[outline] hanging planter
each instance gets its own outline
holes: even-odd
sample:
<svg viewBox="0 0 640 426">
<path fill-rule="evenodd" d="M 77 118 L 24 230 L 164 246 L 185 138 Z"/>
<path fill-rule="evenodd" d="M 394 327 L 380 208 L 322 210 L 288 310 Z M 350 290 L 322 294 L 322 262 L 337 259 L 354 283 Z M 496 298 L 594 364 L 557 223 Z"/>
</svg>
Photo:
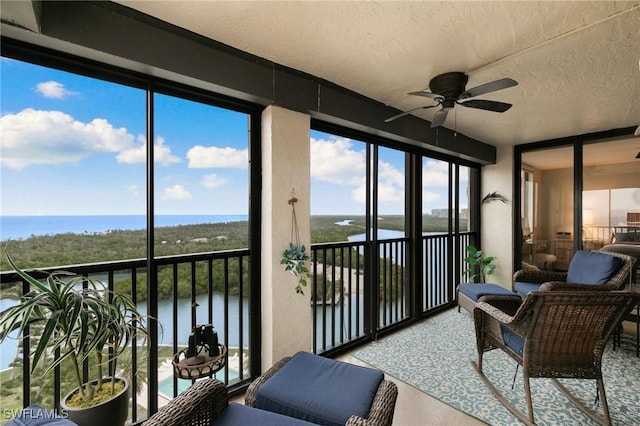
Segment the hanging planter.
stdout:
<svg viewBox="0 0 640 426">
<path fill-rule="evenodd" d="M 295 209 L 295 203 L 298 201 L 292 189 L 292 197 L 288 202 L 292 207 L 291 237 L 289 247 L 283 251 L 282 255 L 281 264 L 285 265 L 285 271 L 289 272 L 298 277 L 298 283 L 295 289 L 298 294 L 304 294 L 303 287 L 307 287 L 307 278 L 312 278 L 305 263 L 311 258 L 307 255 L 305 246 L 300 244 L 299 233 Z"/>
</svg>

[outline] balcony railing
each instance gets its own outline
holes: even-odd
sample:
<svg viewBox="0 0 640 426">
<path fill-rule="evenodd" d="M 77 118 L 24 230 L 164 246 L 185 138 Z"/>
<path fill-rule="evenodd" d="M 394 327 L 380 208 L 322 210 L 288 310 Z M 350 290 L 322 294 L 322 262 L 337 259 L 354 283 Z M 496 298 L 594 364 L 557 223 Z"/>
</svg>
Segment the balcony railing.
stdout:
<svg viewBox="0 0 640 426">
<path fill-rule="evenodd" d="M 330 352 L 343 345 L 352 344 L 409 319 L 412 304 L 407 255 L 409 239 L 405 238 L 379 240 L 375 243 L 347 242 L 311 245 L 311 271 L 313 276 L 311 287 L 313 314 L 314 353 Z M 454 303 L 456 284 L 469 278 L 463 272 L 466 268 L 464 262 L 466 246 L 470 244 L 471 233 L 461 233 L 456 239 L 448 234 L 426 235 L 422 237 L 422 280 L 420 312 L 428 312 Z M 376 266 L 367 269 L 365 251 L 370 248 L 380 255 L 371 257 L 375 260 Z M 458 260 L 455 265 L 452 259 Z"/>
<path fill-rule="evenodd" d="M 162 405 L 188 387 L 193 381 L 174 378 L 171 362 L 173 355 L 186 348 L 192 328 L 197 324 L 213 324 L 220 340 L 228 349 L 229 356 L 227 367 L 215 376 L 232 387 L 238 387 L 249 382 L 249 369 L 248 306 L 247 299 L 249 250 L 234 250 L 229 251 L 157 258 L 154 262 L 157 269 L 157 279 L 148 279 L 146 259 L 38 269 L 46 273 L 61 269 L 102 281 L 111 290 L 125 291 L 130 294 L 141 312 L 147 314 L 146 283 L 170 287 L 172 297 L 158 300 L 157 315 L 159 334 L 148 353 L 158 353 L 158 362 L 148 364 L 158 366 L 157 374 L 147 374 L 147 351 L 135 345 L 131 345 L 130 356 L 119 358 L 119 365 L 129 366 L 129 370 L 136 373 L 135 380 L 130 380 L 132 401 L 130 418 L 140 420 L 147 418 L 147 400 L 145 395 L 158 395 L 158 406 Z M 22 405 L 39 404 L 45 407 L 60 407 L 60 399 L 75 387 L 73 380 L 66 380 L 63 375 L 65 368 L 55 368 L 51 382 L 31 372 L 30 353 L 32 348 L 28 337 L 20 340 L 16 348 L 17 356 L 16 363 L 22 367 L 14 378 L 14 383 L 2 382 L 5 391 L 11 387 L 14 399 L 19 399 L 18 393 L 22 392 Z M 0 276 L 3 289 L 20 282 L 16 274 L 4 272 Z M 87 364 L 84 368 L 84 381 L 89 373 Z M 22 283 L 22 295 L 30 289 Z M 2 409 L 22 408 L 6 406 Z"/>
<path fill-rule="evenodd" d="M 174 378 L 171 363 L 172 356 L 186 347 L 192 327 L 197 324 L 213 324 L 221 342 L 230 350 L 227 368 L 217 374 L 217 378 L 233 388 L 240 388 L 250 381 L 249 305 L 248 300 L 250 250 L 226 251 L 154 258 L 152 266 L 157 272 L 153 280 L 147 274 L 148 263 L 144 259 L 40 269 L 45 273 L 61 269 L 105 282 L 110 290 L 129 292 L 141 312 L 157 312 L 159 335 L 151 344 L 149 350 L 132 345 L 129 359 L 119 362 L 137 373 L 137 380 L 131 381 L 131 419 L 142 420 L 147 417 L 147 395 L 158 395 L 158 407 L 177 395 L 192 382 Z M 410 319 L 412 311 L 427 312 L 453 303 L 455 287 L 460 280 L 453 276 L 463 270 L 464 248 L 469 242 L 470 234 L 465 233 L 456 238 L 446 234 L 424 236 L 421 241 L 422 261 L 422 279 L 413 280 L 422 284 L 420 306 L 415 310 L 408 261 L 409 238 L 383 239 L 374 243 L 353 242 L 314 244 L 311 249 L 311 312 L 313 320 L 313 352 L 326 353 L 341 347 L 375 337 L 377 332 L 396 326 Z M 16 401 L 21 398 L 23 406 L 36 403 L 48 407 L 59 407 L 61 397 L 73 389 L 72 381 L 65 378 L 60 368 L 55 369 L 51 384 L 32 374 L 29 359 L 31 342 L 26 338 L 20 340 L 17 362 L 21 366 L 14 379 L 20 384 L 12 389 Z M 172 296 L 157 300 L 157 309 L 147 310 L 147 283 L 154 285 L 159 294 L 168 294 Z M 20 281 L 14 272 L 2 272 L 0 282 L 4 289 Z M 157 362 L 148 362 L 147 353 L 157 354 Z M 23 283 L 20 291 L 24 294 L 30 289 Z M 155 373 L 147 373 L 147 366 L 158 369 Z M 88 377 L 88 367 L 83 374 Z M 22 407 L 1 407 L 7 409 Z"/>
</svg>

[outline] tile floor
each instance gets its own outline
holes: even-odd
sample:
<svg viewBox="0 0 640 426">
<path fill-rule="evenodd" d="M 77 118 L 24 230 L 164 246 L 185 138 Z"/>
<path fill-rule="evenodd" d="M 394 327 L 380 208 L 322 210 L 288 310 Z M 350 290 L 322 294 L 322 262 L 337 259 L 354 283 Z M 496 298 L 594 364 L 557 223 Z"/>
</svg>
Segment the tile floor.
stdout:
<svg viewBox="0 0 640 426">
<path fill-rule="evenodd" d="M 398 385 L 398 396 L 394 416 L 393 426 L 468 426 L 485 425 L 485 423 L 477 419 L 467 415 L 451 407 L 403 382 L 392 377 L 385 376 Z M 346 355 L 337 359 L 359 365 L 369 366 L 351 355 Z"/>
<path fill-rule="evenodd" d="M 395 383 L 398 387 L 398 397 L 395 410 L 393 425 L 396 426 L 472 426 L 485 425 L 485 423 L 463 413 L 418 390 L 407 384 L 394 378 L 387 376 L 387 378 Z M 350 355 L 345 355 L 337 358 L 343 361 L 352 363 L 358 365 L 369 366 L 369 365 Z M 244 403 L 244 395 L 234 399 L 235 402 Z"/>
</svg>

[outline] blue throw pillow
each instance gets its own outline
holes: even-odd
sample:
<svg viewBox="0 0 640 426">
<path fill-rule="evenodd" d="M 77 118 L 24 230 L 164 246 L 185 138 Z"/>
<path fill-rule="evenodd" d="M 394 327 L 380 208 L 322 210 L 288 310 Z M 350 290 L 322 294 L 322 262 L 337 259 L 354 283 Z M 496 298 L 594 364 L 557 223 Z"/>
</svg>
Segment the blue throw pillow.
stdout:
<svg viewBox="0 0 640 426">
<path fill-rule="evenodd" d="M 615 273 L 617 273 L 623 264 L 623 259 L 600 252 L 590 251 L 576 251 L 570 264 L 566 279 L 567 283 L 574 283 L 600 285 L 607 283 Z"/>
</svg>

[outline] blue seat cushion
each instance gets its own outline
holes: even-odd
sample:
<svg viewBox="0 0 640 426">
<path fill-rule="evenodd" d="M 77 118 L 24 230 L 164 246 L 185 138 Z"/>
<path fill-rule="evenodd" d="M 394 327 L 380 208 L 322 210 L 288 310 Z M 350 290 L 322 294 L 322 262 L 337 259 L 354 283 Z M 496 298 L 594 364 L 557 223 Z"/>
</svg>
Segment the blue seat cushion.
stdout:
<svg viewBox="0 0 640 426">
<path fill-rule="evenodd" d="M 310 426 L 314 424 L 302 420 L 255 408 L 236 403 L 231 403 L 223 410 L 221 414 L 212 421 L 211 425 L 220 426 L 247 426 L 251 425 L 272 426 Z"/>
<path fill-rule="evenodd" d="M 541 283 L 519 282 L 515 282 L 514 285 L 514 290 L 519 294 L 524 296 L 533 291 L 536 291 L 540 289 Z"/>
<path fill-rule="evenodd" d="M 275 374 L 257 389 L 256 396 L 256 407 L 262 409 L 305 420 L 317 424 L 335 426 L 344 425 L 353 414 L 367 419 L 376 392 L 384 378 L 384 374 L 380 371 L 326 358 L 306 352 L 298 352 Z"/>
<path fill-rule="evenodd" d="M 606 284 L 611 278 L 623 266 L 623 259 L 603 253 L 592 251 L 584 251 L 580 250 L 575 252 L 569 267 L 566 280 L 569 283 L 576 283 L 598 285 Z"/>
<path fill-rule="evenodd" d="M 518 335 L 504 324 L 501 324 L 501 328 L 503 339 L 506 345 L 510 348 L 515 352 L 521 356 L 523 355 L 524 344 L 525 340 L 522 336 Z"/>
<path fill-rule="evenodd" d="M 53 410 L 43 408 L 36 405 L 30 405 L 22 410 L 12 421 L 5 424 L 8 426 L 77 426 L 77 424 L 56 414 Z"/>
<path fill-rule="evenodd" d="M 461 283 L 458 287 L 458 291 L 466 296 L 472 300 L 477 302 L 480 297 L 490 295 L 513 295 L 514 293 L 496 284 L 487 284 L 465 283 Z"/>
</svg>

